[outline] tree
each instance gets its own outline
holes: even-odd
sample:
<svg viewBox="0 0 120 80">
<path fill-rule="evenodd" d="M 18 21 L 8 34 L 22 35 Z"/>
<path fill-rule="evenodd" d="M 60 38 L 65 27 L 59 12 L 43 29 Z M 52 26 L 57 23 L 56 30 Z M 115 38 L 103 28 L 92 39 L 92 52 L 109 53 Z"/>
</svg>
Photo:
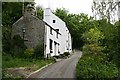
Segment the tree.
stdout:
<svg viewBox="0 0 120 80">
<path fill-rule="evenodd" d="M 10 52 L 11 38 L 11 28 L 13 23 L 19 19 L 22 15 L 22 3 L 14 3 L 8 2 L 10 3 L 6 2 L 3 2 L 2 5 L 2 31 L 3 37 L 2 35 L 3 47 L 3 51 L 9 53 Z"/>
<path fill-rule="evenodd" d="M 10 53 L 11 37 L 11 32 L 12 24 L 16 22 L 23 14 L 22 13 L 23 9 L 22 11 L 23 5 L 23 3 L 21 2 L 2 2 L 2 32 L 3 36 L 2 34 L 2 39 L 3 43 L 2 41 L 3 45 L 2 44 L 3 47 L 3 51 L 7 53 Z M 24 3 L 25 7 L 24 5 L 25 8 L 27 4 L 31 4 L 34 5 L 34 2 L 26 2 Z"/>
<path fill-rule="evenodd" d="M 103 40 L 105 36 L 104 35 L 97 27 L 96 27 L 94 28 L 89 29 L 89 31 L 86 31 L 83 35 L 83 37 L 85 41 L 85 45 L 83 47 L 83 53 L 90 54 L 90 53 L 93 54 L 101 54 L 104 46 L 102 48 L 100 40 L 101 42 L 102 38 Z"/>
<path fill-rule="evenodd" d="M 119 2 L 120 1 L 114 0 L 93 0 L 92 11 L 95 18 L 95 19 L 99 17 L 99 19 L 107 19 L 109 23 L 110 22 L 112 21 L 113 23 L 115 19 L 115 17 L 113 16 L 117 15 L 117 6 Z"/>
<path fill-rule="evenodd" d="M 43 9 L 41 7 L 37 6 L 36 8 L 37 12 L 37 17 L 42 20 L 43 20 Z"/>
<path fill-rule="evenodd" d="M 90 30 L 88 29 L 92 27 L 92 23 L 93 19 L 92 17 L 87 17 L 89 16 L 83 13 L 79 14 L 71 14 L 66 10 L 64 8 L 62 9 L 56 9 L 55 14 L 65 22 L 72 36 L 73 42 L 73 48 L 78 48 L 78 49 L 84 45 L 84 42 L 82 38 L 82 34 L 87 30 Z"/>
<path fill-rule="evenodd" d="M 120 21 L 116 22 L 116 23 L 114 27 L 116 28 L 115 31 L 116 29 L 116 34 L 114 35 L 113 42 L 113 47 L 112 47 L 114 52 L 113 53 L 113 61 L 115 62 L 119 69 L 120 69 L 120 50 L 119 52 L 120 48 Z M 120 74 L 119 73 L 119 75 L 120 75 Z"/>
</svg>

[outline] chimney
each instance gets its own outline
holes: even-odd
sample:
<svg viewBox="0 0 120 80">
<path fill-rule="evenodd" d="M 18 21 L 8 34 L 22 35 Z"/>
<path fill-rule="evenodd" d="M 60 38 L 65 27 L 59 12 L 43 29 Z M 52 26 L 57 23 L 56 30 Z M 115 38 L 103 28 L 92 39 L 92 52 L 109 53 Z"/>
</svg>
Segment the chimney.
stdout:
<svg viewBox="0 0 120 80">
<path fill-rule="evenodd" d="M 46 8 L 44 11 L 44 16 L 50 16 L 51 14 L 51 9 L 50 8 Z"/>
<path fill-rule="evenodd" d="M 34 7 L 30 4 L 28 4 L 25 9 L 24 15 L 35 15 L 35 11 L 36 12 Z"/>
</svg>

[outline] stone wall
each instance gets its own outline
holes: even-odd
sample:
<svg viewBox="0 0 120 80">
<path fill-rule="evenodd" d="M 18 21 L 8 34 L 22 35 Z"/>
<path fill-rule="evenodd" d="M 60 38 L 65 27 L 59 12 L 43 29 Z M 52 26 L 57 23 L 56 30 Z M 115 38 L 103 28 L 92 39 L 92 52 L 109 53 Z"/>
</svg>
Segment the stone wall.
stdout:
<svg viewBox="0 0 120 80">
<path fill-rule="evenodd" d="M 45 23 L 41 20 L 36 17 L 29 14 L 27 14 L 25 15 L 18 20 L 18 21 L 13 24 L 12 31 L 12 39 L 14 35 L 20 35 L 22 39 L 23 38 L 24 38 L 24 42 L 28 49 L 29 48 L 33 48 L 37 46 L 36 45 L 45 43 L 44 42 L 44 37 L 45 27 Z"/>
</svg>

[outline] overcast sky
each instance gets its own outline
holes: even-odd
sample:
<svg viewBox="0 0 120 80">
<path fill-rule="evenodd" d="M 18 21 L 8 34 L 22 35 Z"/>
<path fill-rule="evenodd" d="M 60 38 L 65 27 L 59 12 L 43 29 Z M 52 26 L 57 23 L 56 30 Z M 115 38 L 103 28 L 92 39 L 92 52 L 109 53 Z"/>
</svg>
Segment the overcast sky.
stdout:
<svg viewBox="0 0 120 80">
<path fill-rule="evenodd" d="M 93 0 L 35 0 L 36 5 L 39 5 L 45 8 L 46 8 L 50 7 L 53 11 L 54 10 L 57 8 L 63 8 L 67 9 L 70 13 L 74 13 L 78 14 L 81 13 L 85 13 L 89 15 L 90 16 L 92 16 L 92 12 L 91 8 Z"/>
</svg>

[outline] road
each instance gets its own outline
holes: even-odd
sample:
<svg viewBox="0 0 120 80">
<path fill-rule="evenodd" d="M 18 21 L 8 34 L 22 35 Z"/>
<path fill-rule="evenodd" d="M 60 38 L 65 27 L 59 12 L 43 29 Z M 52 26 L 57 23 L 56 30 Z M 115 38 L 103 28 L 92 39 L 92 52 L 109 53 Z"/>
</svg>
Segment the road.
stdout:
<svg viewBox="0 0 120 80">
<path fill-rule="evenodd" d="M 55 63 L 51 65 L 46 68 L 41 70 L 41 71 L 31 75 L 31 76 L 28 77 L 31 78 L 77 78 L 75 76 L 75 72 L 76 64 L 78 61 L 82 53 L 79 51 L 75 51 L 75 53 L 73 54 L 68 58 Z"/>
</svg>

